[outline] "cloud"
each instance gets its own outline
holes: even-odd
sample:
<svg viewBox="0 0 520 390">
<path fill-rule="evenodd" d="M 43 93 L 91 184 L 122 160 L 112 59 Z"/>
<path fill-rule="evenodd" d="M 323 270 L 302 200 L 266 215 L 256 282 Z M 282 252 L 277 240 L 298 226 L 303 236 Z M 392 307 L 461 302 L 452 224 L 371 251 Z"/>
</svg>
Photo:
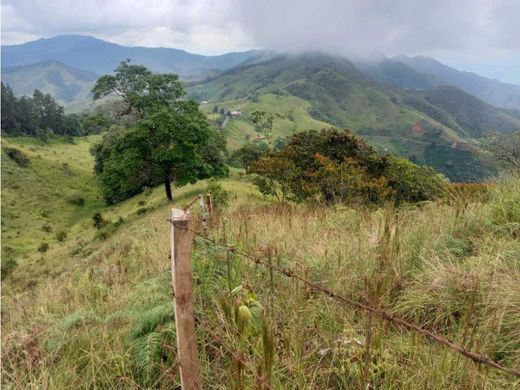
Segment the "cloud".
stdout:
<svg viewBox="0 0 520 390">
<path fill-rule="evenodd" d="M 320 1 L 310 0 L 250 0 L 241 3 L 241 24 L 257 45 L 284 50 L 292 50 L 321 49 L 349 55 L 357 55 L 376 51 L 388 54 L 407 53 L 423 53 L 442 50 L 450 51 L 461 50 L 484 51 L 489 49 L 520 50 L 519 28 L 520 0 L 432 0 L 428 1 L 408 0 L 355 0 L 351 1 L 337 0 Z"/>
<path fill-rule="evenodd" d="M 401 53 L 437 56 L 441 59 L 468 58 L 468 64 L 481 61 L 488 63 L 512 60 L 511 64 L 520 66 L 516 53 L 520 52 L 520 0 L 236 0 L 2 0 L 2 43 L 18 43 L 39 37 L 46 37 L 62 34 L 85 34 L 127 45 L 160 46 L 181 48 L 195 53 L 212 54 L 252 48 L 262 48 L 286 51 L 321 50 L 353 57 L 363 57 L 378 52 L 390 55 Z"/>
<path fill-rule="evenodd" d="M 90 35 L 127 45 L 160 46 L 181 48 L 208 54 L 246 48 L 252 43 L 247 42 L 237 22 L 230 17 L 234 4 L 231 0 L 216 1 L 212 0 L 187 1 L 183 0 L 86 0 L 82 1 L 72 0 L 4 0 L 2 4 L 2 43 L 19 43 L 26 38 L 39 37 L 47 37 L 62 34 L 81 34 Z"/>
</svg>

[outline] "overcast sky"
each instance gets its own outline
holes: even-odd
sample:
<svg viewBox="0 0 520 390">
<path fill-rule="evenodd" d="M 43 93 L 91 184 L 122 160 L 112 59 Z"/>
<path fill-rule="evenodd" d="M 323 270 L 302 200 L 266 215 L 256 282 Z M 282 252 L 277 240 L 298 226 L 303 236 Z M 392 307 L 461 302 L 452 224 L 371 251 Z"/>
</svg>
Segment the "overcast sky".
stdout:
<svg viewBox="0 0 520 390">
<path fill-rule="evenodd" d="M 215 54 L 252 48 L 263 48 L 283 51 L 322 50 L 353 57 L 365 57 L 373 53 L 420 55 L 428 55 L 464 70 L 475 71 L 486 76 L 520 84 L 520 0 L 195 0 L 2 0 L 2 44 L 13 44 L 61 34 L 80 34 L 91 35 L 125 45 L 159 46 L 181 48 L 195 53 Z"/>
</svg>

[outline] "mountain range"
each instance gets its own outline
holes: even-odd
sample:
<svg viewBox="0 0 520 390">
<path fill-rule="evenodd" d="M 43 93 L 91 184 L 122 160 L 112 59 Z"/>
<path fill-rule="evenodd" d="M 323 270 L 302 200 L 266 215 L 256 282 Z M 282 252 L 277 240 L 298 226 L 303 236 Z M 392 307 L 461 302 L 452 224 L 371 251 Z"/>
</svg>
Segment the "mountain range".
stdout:
<svg viewBox="0 0 520 390">
<path fill-rule="evenodd" d="M 235 67 L 218 76 L 189 86 L 189 92 L 193 98 L 213 104 L 231 106 L 243 104 L 244 119 L 237 119 L 242 133 L 248 133 L 248 114 L 257 109 L 281 114 L 285 118 L 294 118 L 293 105 L 285 103 L 299 99 L 308 109 L 308 115 L 317 122 L 316 127 L 324 123 L 352 129 L 363 136 L 376 146 L 405 156 L 417 162 L 430 165 L 454 180 L 472 180 L 486 176 L 486 169 L 478 158 L 480 138 L 492 133 L 512 133 L 520 130 L 520 121 L 505 110 L 497 108 L 455 86 L 442 86 L 421 90 L 404 89 L 375 80 L 346 59 L 321 53 L 308 53 L 300 55 L 281 55 L 265 61 Z M 279 122 L 279 136 L 287 135 L 287 131 L 283 131 L 284 121 Z"/>
<path fill-rule="evenodd" d="M 454 85 L 492 105 L 503 108 L 520 109 L 520 85 L 506 83 L 480 76 L 471 72 L 461 71 L 446 65 L 432 58 L 417 56 L 412 57 L 400 55 L 390 58 L 385 58 L 376 62 L 357 64 L 362 71 L 380 81 L 389 83 L 402 88 L 416 90 L 430 90 L 442 85 Z"/>
<path fill-rule="evenodd" d="M 34 41 L 20 45 L 2 46 L 2 80 L 9 84 L 17 95 L 30 94 L 36 88 L 52 94 L 69 109 L 87 107 L 80 102 L 91 102 L 89 91 L 100 74 L 109 73 L 124 59 L 129 58 L 135 63 L 144 64 L 155 72 L 176 72 L 186 81 L 190 97 L 207 104 L 201 106 L 208 111 L 218 107 L 227 109 L 239 107 L 245 115 L 233 120 L 224 131 L 233 147 L 259 136 L 249 116 L 255 110 L 280 113 L 281 117 L 275 121 L 274 133 L 280 139 L 294 132 L 331 125 L 350 128 L 362 135 L 378 148 L 395 152 L 419 163 L 431 165 L 454 181 L 482 180 L 490 171 L 482 162 L 480 146 L 482 138 L 491 134 L 506 134 L 520 131 L 520 86 L 501 82 L 451 68 L 431 58 L 398 56 L 370 62 L 352 62 L 345 58 L 318 52 L 288 55 L 259 50 L 215 56 L 202 56 L 175 49 L 160 48 L 126 47 L 90 37 L 68 35 Z"/>
<path fill-rule="evenodd" d="M 196 79 L 221 70 L 230 68 L 253 58 L 260 57 L 268 52 L 254 50 L 243 52 L 234 52 L 216 56 L 207 56 L 189 53 L 183 50 L 167 48 L 127 47 L 88 36 L 68 35 L 62 35 L 51 38 L 44 38 L 19 45 L 8 45 L 2 46 L 2 67 L 8 67 L 16 65 L 30 65 L 47 61 L 57 61 L 70 66 L 84 69 L 99 75 L 110 73 L 124 60 L 130 58 L 134 63 L 143 64 L 155 72 L 170 72 L 179 74 L 185 79 Z"/>
</svg>

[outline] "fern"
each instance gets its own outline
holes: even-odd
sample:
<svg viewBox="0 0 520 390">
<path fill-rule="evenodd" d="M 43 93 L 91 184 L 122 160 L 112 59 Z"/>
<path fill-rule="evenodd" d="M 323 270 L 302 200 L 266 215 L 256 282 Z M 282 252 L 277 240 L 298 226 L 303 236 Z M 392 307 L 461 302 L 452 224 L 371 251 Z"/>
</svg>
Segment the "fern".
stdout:
<svg viewBox="0 0 520 390">
<path fill-rule="evenodd" d="M 173 321 L 174 315 L 173 310 L 173 304 L 170 302 L 155 307 L 148 311 L 141 317 L 139 322 L 136 324 L 131 332 L 130 337 L 133 340 L 137 339 L 153 331 L 160 325 Z"/>
<path fill-rule="evenodd" d="M 140 338 L 135 340 L 132 346 L 131 362 L 138 380 L 143 386 L 150 386 L 157 380 L 159 372 L 159 365 L 161 358 L 161 352 L 163 340 L 159 332 L 152 332 Z"/>
<path fill-rule="evenodd" d="M 131 354 L 130 359 L 136 380 L 142 385 L 146 387 L 155 387 L 157 381 L 159 380 L 161 363 L 166 361 L 173 362 L 175 358 L 172 352 L 173 348 L 165 348 L 174 344 L 176 335 L 173 320 L 173 307 L 171 303 L 167 303 L 155 307 L 145 312 L 134 327 L 130 334 L 131 346 Z"/>
</svg>

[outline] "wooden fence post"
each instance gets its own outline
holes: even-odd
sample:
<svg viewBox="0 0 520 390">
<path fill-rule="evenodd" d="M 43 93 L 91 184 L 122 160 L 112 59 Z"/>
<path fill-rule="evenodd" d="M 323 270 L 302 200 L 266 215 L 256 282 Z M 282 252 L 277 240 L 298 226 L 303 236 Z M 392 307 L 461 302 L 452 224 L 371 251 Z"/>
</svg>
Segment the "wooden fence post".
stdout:
<svg viewBox="0 0 520 390">
<path fill-rule="evenodd" d="M 205 237 L 209 236 L 208 235 L 208 227 L 207 222 L 208 218 L 206 205 L 205 200 L 206 202 L 206 198 L 203 194 L 199 194 L 199 201 L 201 213 L 202 230 Z"/>
<path fill-rule="evenodd" d="M 180 368 L 181 386 L 182 390 L 201 390 L 201 383 L 195 332 L 195 324 L 193 312 L 193 301 L 192 258 L 191 260 L 193 238 L 194 234 L 191 229 L 192 217 L 189 212 L 178 209 L 172 209 L 170 230 L 172 283 L 174 295 L 174 303 L 178 359 Z"/>
<path fill-rule="evenodd" d="M 207 210 L 210 218 L 212 216 L 213 210 L 213 205 L 211 193 L 207 193 L 206 196 L 206 202 Z"/>
</svg>

